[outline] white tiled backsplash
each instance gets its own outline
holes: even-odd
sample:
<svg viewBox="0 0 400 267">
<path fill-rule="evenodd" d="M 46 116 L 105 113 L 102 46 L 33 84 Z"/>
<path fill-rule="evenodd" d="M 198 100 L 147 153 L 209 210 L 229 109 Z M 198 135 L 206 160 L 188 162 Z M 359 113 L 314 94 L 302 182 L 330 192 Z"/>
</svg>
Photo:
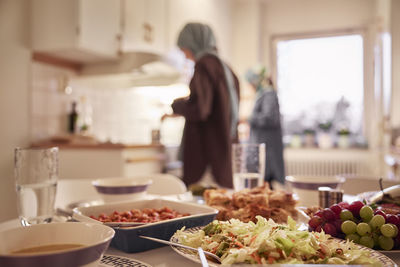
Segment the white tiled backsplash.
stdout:
<svg viewBox="0 0 400 267">
<path fill-rule="evenodd" d="M 92 125 L 89 133 L 100 141 L 110 141 L 115 143 L 136 144 L 147 144 L 151 142 L 151 130 L 160 128 L 162 142 L 168 144 L 179 144 L 184 122 L 183 118 L 166 119 L 162 124 L 159 119 L 164 113 L 170 111 L 169 105 L 154 97 L 142 93 L 134 88 L 126 89 L 109 88 L 109 89 L 88 88 L 73 86 L 71 92 L 67 93 L 68 80 L 76 76 L 74 71 L 35 62 L 32 67 L 32 110 L 31 114 L 32 128 L 32 141 L 39 141 L 57 135 L 67 134 L 68 117 L 73 101 L 78 101 L 78 109 L 82 110 L 82 99 L 92 107 Z"/>
</svg>

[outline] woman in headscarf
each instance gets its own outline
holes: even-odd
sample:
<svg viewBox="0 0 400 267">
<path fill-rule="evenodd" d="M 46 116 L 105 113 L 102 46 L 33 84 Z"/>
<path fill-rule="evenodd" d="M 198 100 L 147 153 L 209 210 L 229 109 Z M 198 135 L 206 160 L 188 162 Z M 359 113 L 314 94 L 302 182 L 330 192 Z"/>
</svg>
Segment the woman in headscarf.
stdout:
<svg viewBox="0 0 400 267">
<path fill-rule="evenodd" d="M 190 94 L 188 98 L 178 99 L 173 102 L 172 107 L 174 114 L 185 116 L 185 124 L 180 151 L 183 162 L 183 181 L 188 185 L 198 183 L 209 167 L 216 183 L 222 187 L 232 188 L 231 143 L 237 140 L 237 131 L 239 100 L 239 84 L 238 80 L 230 68 L 220 58 L 217 53 L 216 42 L 212 29 L 207 25 L 199 23 L 188 23 L 181 31 L 178 38 L 177 45 L 184 53 L 187 58 L 195 61 L 194 73 L 190 83 Z"/>
<path fill-rule="evenodd" d="M 281 119 L 278 98 L 276 91 L 274 90 L 272 81 L 267 75 L 266 68 L 262 66 L 258 66 L 248 70 L 245 76 L 247 80 L 256 91 L 256 97 L 253 110 L 249 120 L 250 128 L 250 143 L 266 143 L 266 167 L 264 180 L 270 183 L 271 188 L 274 181 L 283 184 L 285 180 L 283 153 L 283 146 L 281 124 Z"/>
</svg>

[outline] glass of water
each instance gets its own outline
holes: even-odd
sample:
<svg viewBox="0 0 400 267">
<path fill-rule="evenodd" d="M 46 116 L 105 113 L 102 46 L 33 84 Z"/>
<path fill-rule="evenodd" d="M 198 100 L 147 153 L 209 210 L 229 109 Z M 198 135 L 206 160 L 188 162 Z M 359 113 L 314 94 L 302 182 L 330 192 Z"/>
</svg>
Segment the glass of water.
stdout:
<svg viewBox="0 0 400 267">
<path fill-rule="evenodd" d="M 257 187 L 262 185 L 264 180 L 265 166 L 265 144 L 253 144 L 242 143 L 238 144 L 233 144 L 232 151 L 233 180 L 234 190 L 238 191 L 249 188 Z"/>
<path fill-rule="evenodd" d="M 56 192 L 58 176 L 58 147 L 47 148 L 49 149 L 31 148 L 16 148 L 14 158 L 14 168 L 17 198 L 17 202 L 18 214 L 22 225 L 25 226 L 42 223 L 51 222 L 54 216 Z"/>
</svg>

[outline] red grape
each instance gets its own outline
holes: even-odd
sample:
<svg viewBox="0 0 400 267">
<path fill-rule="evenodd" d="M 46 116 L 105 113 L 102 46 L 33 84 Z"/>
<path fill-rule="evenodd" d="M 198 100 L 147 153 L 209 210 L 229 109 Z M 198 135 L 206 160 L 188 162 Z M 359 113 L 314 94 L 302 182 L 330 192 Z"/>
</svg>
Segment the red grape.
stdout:
<svg viewBox="0 0 400 267">
<path fill-rule="evenodd" d="M 341 231 L 341 227 L 342 221 L 340 219 L 336 219 L 336 220 L 331 223 L 335 226 L 335 227 L 338 233 L 339 233 L 343 232 Z"/>
<path fill-rule="evenodd" d="M 322 215 L 322 210 L 318 210 L 314 215 L 315 216 L 322 217 L 320 218 L 324 217 Z"/>
<path fill-rule="evenodd" d="M 342 208 L 337 204 L 335 204 L 331 206 L 330 209 L 335 213 L 336 217 L 336 219 L 339 219 L 340 217 L 340 213 L 342 210 Z"/>
<path fill-rule="evenodd" d="M 317 232 L 321 232 L 322 230 L 322 226 L 320 225 L 317 227 L 316 227 L 315 231 Z"/>
<path fill-rule="evenodd" d="M 321 222 L 323 222 L 321 217 L 315 216 L 313 216 L 309 221 L 309 223 L 308 223 L 311 228 L 314 229 L 315 229 L 323 223 Z"/>
<path fill-rule="evenodd" d="M 349 204 L 346 202 L 341 202 L 337 204 L 343 209 L 348 209 L 349 208 Z"/>
<path fill-rule="evenodd" d="M 337 233 L 336 228 L 333 224 L 329 223 L 326 223 L 323 227 L 323 229 L 325 233 L 330 235 L 332 236 L 336 236 Z"/>
<path fill-rule="evenodd" d="M 355 201 L 351 203 L 348 209 L 352 212 L 354 217 L 359 217 L 359 213 L 360 209 L 365 205 L 360 201 Z"/>
<path fill-rule="evenodd" d="M 399 228 L 400 225 L 400 220 L 398 216 L 393 214 L 388 214 L 386 217 L 386 223 L 390 223 L 396 225 L 399 229 L 400 227 Z"/>
<path fill-rule="evenodd" d="M 325 219 L 325 220 L 331 222 L 329 221 L 334 221 L 336 219 L 336 215 L 335 214 L 331 209 L 327 208 L 325 208 L 322 212 L 322 218 Z"/>
<path fill-rule="evenodd" d="M 398 248 L 400 248 L 400 230 L 398 234 L 394 239 L 395 247 Z"/>
</svg>

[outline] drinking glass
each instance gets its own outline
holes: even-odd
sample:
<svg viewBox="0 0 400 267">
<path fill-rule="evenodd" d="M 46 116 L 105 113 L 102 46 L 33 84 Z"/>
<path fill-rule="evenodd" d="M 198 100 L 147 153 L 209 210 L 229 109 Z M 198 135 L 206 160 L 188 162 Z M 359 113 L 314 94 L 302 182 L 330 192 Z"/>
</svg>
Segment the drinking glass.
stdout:
<svg viewBox="0 0 400 267">
<path fill-rule="evenodd" d="M 242 143 L 238 144 L 233 144 L 232 149 L 233 182 L 235 192 L 247 188 L 251 188 L 256 187 L 262 185 L 264 180 L 265 166 L 265 144 L 255 144 Z"/>
<path fill-rule="evenodd" d="M 22 225 L 25 226 L 42 223 L 51 222 L 53 218 L 54 214 L 57 182 L 58 178 L 58 147 L 47 148 L 49 149 L 31 148 L 15 148 L 14 168 L 17 198 L 17 204 L 18 214 Z"/>
</svg>

